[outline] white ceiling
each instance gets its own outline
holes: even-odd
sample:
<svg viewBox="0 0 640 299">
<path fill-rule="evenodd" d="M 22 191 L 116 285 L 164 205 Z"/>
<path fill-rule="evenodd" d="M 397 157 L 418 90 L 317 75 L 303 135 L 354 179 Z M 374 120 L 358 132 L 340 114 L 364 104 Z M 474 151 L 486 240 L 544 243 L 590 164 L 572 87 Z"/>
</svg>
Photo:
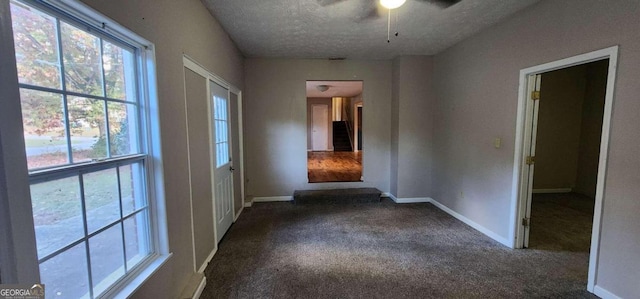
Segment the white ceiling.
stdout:
<svg viewBox="0 0 640 299">
<path fill-rule="evenodd" d="M 339 97 L 351 97 L 356 96 L 362 93 L 363 89 L 363 81 L 307 81 L 306 84 L 307 98 L 316 98 Z M 323 92 L 319 91 L 317 88 L 318 85 L 326 85 L 330 88 Z"/>
<path fill-rule="evenodd" d="M 413 0 L 408 0 L 404 5 L 393 12 L 398 18 L 398 37 L 391 36 L 391 42 L 387 44 L 387 20 L 386 9 L 382 18 L 370 19 L 364 17 L 366 4 L 376 0 L 337 0 L 335 4 L 325 5 L 333 0 L 201 0 L 222 25 L 246 57 L 326 58 L 340 57 L 350 59 L 391 59 L 400 55 L 434 55 L 479 31 L 540 0 L 464 0 L 448 8 L 444 9 L 430 3 Z M 392 34 L 395 30 L 395 15 L 392 15 Z"/>
</svg>

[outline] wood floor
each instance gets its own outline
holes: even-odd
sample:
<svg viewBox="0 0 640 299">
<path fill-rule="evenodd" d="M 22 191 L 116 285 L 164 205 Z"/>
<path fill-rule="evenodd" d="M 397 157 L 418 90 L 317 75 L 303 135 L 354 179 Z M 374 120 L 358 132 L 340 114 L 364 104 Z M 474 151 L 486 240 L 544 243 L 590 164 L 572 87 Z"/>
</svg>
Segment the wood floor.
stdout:
<svg viewBox="0 0 640 299">
<path fill-rule="evenodd" d="M 343 152 L 321 151 L 315 152 L 308 152 L 308 178 L 310 183 L 329 182 L 357 182 L 361 181 L 362 173 L 362 152 Z"/>
</svg>

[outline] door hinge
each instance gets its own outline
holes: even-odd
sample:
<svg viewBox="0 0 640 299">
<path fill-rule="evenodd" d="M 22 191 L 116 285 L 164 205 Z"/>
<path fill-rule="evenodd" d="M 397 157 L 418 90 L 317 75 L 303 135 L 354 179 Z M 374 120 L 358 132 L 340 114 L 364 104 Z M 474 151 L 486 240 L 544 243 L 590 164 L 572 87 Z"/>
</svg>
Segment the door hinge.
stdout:
<svg viewBox="0 0 640 299">
<path fill-rule="evenodd" d="M 540 100 L 540 91 L 533 91 L 531 95 L 532 100 Z"/>
<path fill-rule="evenodd" d="M 527 156 L 525 161 L 527 165 L 533 165 L 535 162 L 535 156 Z"/>
<path fill-rule="evenodd" d="M 529 227 L 530 225 L 530 218 L 522 218 L 522 225 L 526 227 Z"/>
</svg>

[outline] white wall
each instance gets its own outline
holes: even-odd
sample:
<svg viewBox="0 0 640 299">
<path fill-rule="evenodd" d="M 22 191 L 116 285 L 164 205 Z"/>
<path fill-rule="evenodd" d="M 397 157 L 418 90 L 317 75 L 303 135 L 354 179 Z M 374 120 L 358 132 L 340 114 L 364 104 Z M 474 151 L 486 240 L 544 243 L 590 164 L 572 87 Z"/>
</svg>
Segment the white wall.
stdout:
<svg viewBox="0 0 640 299">
<path fill-rule="evenodd" d="M 390 140 L 391 66 L 391 61 L 362 61 L 348 60 L 342 61 L 287 59 L 246 59 L 245 63 L 244 118 L 246 173 L 246 188 L 248 197 L 291 196 L 296 189 L 338 188 L 355 187 L 375 187 L 385 192 L 389 191 Z M 307 80 L 363 80 L 363 96 L 364 101 L 363 122 L 363 170 L 364 182 L 309 184 L 307 176 L 307 112 L 306 89 L 305 85 Z"/>
<path fill-rule="evenodd" d="M 393 82 L 392 133 L 392 174 L 392 194 L 399 198 L 408 198 L 431 197 L 432 157 L 432 146 L 433 142 L 432 133 L 433 127 L 432 106 L 435 99 L 432 86 L 433 61 L 431 56 L 404 56 L 396 58 L 393 62 Z"/>
<path fill-rule="evenodd" d="M 513 166 L 515 138 L 516 111 L 518 98 L 518 74 L 521 69 L 619 44 L 620 53 L 613 107 L 608 166 L 605 185 L 600 257 L 597 267 L 597 286 L 623 298 L 635 298 L 640 291 L 640 219 L 637 215 L 640 210 L 640 161 L 637 157 L 640 140 L 638 120 L 640 85 L 636 83 L 640 75 L 640 1 L 634 0 L 602 1 L 598 0 L 576 0 L 554 1 L 548 0 L 539 3 L 435 56 L 434 79 L 437 98 L 435 107 L 434 198 L 457 212 L 505 238 L 513 238 L 508 235 L 510 222 Z M 495 137 L 503 137 L 503 148 L 495 149 L 492 142 Z"/>
<path fill-rule="evenodd" d="M 196 0 L 175 1 L 171 0 L 141 0 L 137 1 L 117 0 L 113 1 L 83 0 L 89 5 L 155 44 L 156 54 L 162 140 L 165 185 L 169 231 L 170 249 L 174 254 L 171 260 L 136 293 L 136 298 L 177 298 L 193 274 L 193 250 L 191 240 L 191 226 L 189 200 L 188 161 L 187 135 L 185 113 L 185 93 L 182 54 L 187 54 L 208 69 L 239 88 L 243 88 L 243 57 L 225 32 L 200 1 Z M 208 127 L 205 122 L 202 127 Z"/>
</svg>

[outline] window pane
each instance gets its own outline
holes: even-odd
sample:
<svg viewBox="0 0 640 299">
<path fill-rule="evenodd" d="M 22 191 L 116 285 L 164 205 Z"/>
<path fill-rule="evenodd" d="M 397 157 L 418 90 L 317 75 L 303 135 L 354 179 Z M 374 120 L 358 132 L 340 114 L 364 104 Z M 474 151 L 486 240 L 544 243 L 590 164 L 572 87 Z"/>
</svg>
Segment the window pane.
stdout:
<svg viewBox="0 0 640 299">
<path fill-rule="evenodd" d="M 45 285 L 45 292 L 46 298 L 79 298 L 84 296 L 88 297 L 89 293 L 88 271 L 87 265 L 85 244 L 81 243 L 41 264 L 40 265 L 40 272 L 41 280 Z"/>
<path fill-rule="evenodd" d="M 51 253 L 83 237 L 84 231 L 80 193 L 80 189 L 78 177 L 72 177 L 31 185 L 31 189 L 32 205 L 34 220 L 38 253 L 38 257 L 42 258 Z"/>
<path fill-rule="evenodd" d="M 60 69 L 58 53 L 58 48 L 56 24 L 54 18 L 16 2 L 12 2 L 11 7 L 12 23 L 17 65 L 19 82 L 22 83 L 58 89 L 61 89 L 60 78 Z"/>
<path fill-rule="evenodd" d="M 110 98 L 132 101 L 135 101 L 135 71 L 134 56 L 133 52 L 124 49 L 106 41 L 103 41 L 103 63 L 105 75 L 106 96 Z"/>
<path fill-rule="evenodd" d="M 99 229 L 119 219 L 120 219 L 120 199 L 119 194 L 117 173 L 115 168 L 101 171 L 84 174 L 83 179 L 86 211 L 87 215 L 87 226 L 90 233 Z"/>
<path fill-rule="evenodd" d="M 143 258 L 150 254 L 149 246 L 148 231 L 147 232 L 148 222 L 148 215 L 146 211 L 143 211 L 130 218 L 129 218 L 124 221 L 125 240 L 126 247 L 127 265 L 128 269 L 132 269 L 136 265 L 141 262 Z"/>
<path fill-rule="evenodd" d="M 146 200 L 144 184 L 144 169 L 142 163 L 135 163 L 133 164 L 119 167 L 120 175 L 120 182 L 122 190 L 122 201 L 123 215 L 126 216 L 137 210 L 146 206 L 147 205 Z"/>
<path fill-rule="evenodd" d="M 66 134 L 64 123 L 63 103 L 61 95 L 52 93 L 24 89 L 20 89 L 21 102 L 25 143 L 28 165 L 29 169 L 40 168 L 68 164 Z"/>
<path fill-rule="evenodd" d="M 107 157 L 106 140 L 105 101 L 100 100 L 96 100 L 79 97 L 75 97 L 69 96 L 67 105 L 68 109 L 73 161 L 75 163 Z"/>
<path fill-rule="evenodd" d="M 94 290 L 94 297 L 100 294 L 118 279 L 123 276 L 125 272 L 124 265 L 124 249 L 122 239 L 122 231 L 121 224 L 118 224 L 89 239 L 91 264 L 92 279 Z"/>
<path fill-rule="evenodd" d="M 136 105 L 113 102 L 108 102 L 109 124 L 111 155 L 114 156 L 118 156 L 139 153 L 138 138 L 137 109 Z"/>
<path fill-rule="evenodd" d="M 103 91 L 102 71 L 100 57 L 100 39 L 67 23 L 61 22 L 61 35 L 63 54 L 65 82 L 67 90 L 84 94 L 103 96 Z"/>
</svg>

